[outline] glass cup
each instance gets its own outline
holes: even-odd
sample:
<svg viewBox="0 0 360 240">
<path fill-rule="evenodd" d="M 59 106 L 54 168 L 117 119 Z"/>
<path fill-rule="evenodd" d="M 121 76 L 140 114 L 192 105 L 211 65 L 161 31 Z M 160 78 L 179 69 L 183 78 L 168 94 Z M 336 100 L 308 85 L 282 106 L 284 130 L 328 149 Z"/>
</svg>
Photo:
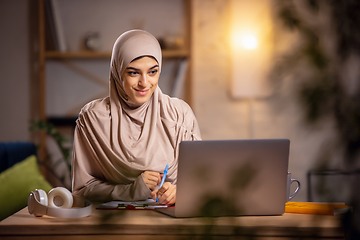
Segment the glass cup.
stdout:
<svg viewBox="0 0 360 240">
<path fill-rule="evenodd" d="M 291 178 L 291 174 L 292 173 L 288 172 L 287 177 L 287 183 L 286 198 L 286 202 L 290 201 L 299 191 L 300 189 L 300 181 L 297 179 Z M 291 184 L 293 183 L 295 182 L 297 183 L 297 187 L 293 193 L 291 194 L 290 195 Z"/>
</svg>

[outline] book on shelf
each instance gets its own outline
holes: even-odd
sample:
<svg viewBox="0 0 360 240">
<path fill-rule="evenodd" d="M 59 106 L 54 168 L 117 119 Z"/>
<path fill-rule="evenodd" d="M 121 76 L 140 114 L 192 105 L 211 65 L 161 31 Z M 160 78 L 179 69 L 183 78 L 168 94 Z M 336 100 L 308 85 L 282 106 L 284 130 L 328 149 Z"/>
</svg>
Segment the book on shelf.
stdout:
<svg viewBox="0 0 360 240">
<path fill-rule="evenodd" d="M 55 25 L 54 21 L 53 14 L 52 6 L 50 1 L 44 1 L 44 7 L 45 17 L 44 21 L 45 27 L 45 41 L 46 51 L 58 51 L 58 45 L 56 33 L 55 29 Z"/>
<path fill-rule="evenodd" d="M 45 26 L 46 50 L 49 51 L 56 51 L 65 52 L 67 49 L 61 18 L 59 10 L 57 1 L 55 0 L 48 0 L 44 2 L 45 10 Z"/>
<path fill-rule="evenodd" d="M 171 94 L 172 97 L 176 97 L 182 99 L 184 98 L 184 90 L 187 73 L 188 67 L 188 63 L 187 59 L 183 59 L 179 62 L 177 74 L 175 80 Z"/>
<path fill-rule="evenodd" d="M 344 204 L 346 203 L 316 202 L 287 202 L 285 205 L 285 213 L 296 213 L 305 214 L 326 215 L 336 215 L 348 212 L 348 211 L 352 211 L 352 207 L 347 205 Z"/>
</svg>

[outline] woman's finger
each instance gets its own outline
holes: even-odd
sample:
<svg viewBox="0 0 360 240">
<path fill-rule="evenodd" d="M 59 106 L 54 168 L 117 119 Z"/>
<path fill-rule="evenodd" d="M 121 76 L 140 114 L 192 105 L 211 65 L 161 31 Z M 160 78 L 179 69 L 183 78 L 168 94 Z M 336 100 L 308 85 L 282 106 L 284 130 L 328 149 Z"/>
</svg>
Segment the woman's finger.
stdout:
<svg viewBox="0 0 360 240">
<path fill-rule="evenodd" d="M 171 205 L 175 203 L 176 197 L 176 191 L 172 190 L 168 190 L 168 192 L 170 192 L 169 196 L 167 198 L 166 196 L 166 194 L 162 195 L 165 196 L 166 198 L 162 200 L 160 203 L 163 204 Z"/>
<path fill-rule="evenodd" d="M 166 183 L 165 182 L 160 190 L 159 190 L 157 195 L 158 195 L 159 200 L 158 202 L 162 204 L 171 204 L 175 203 L 176 197 L 176 186 L 171 184 L 172 183 L 167 182 Z"/>
<path fill-rule="evenodd" d="M 156 182 L 159 182 L 160 184 L 161 178 L 160 173 L 151 171 L 145 171 L 144 173 L 146 174 L 147 178 L 151 179 Z"/>
<path fill-rule="evenodd" d="M 158 189 L 156 189 L 150 193 L 150 197 L 154 200 L 156 200 L 157 196 Z"/>
</svg>

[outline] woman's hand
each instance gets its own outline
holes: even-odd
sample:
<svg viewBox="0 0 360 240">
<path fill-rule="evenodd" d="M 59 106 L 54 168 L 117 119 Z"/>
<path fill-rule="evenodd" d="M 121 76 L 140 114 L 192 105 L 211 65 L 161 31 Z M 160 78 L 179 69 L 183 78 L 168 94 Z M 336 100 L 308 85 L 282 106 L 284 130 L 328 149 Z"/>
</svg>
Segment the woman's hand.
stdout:
<svg viewBox="0 0 360 240">
<path fill-rule="evenodd" d="M 145 183 L 150 190 L 153 191 L 157 188 L 155 187 L 159 185 L 161 181 L 161 177 L 160 173 L 151 171 L 146 171 L 142 173 L 142 177 Z"/>
<path fill-rule="evenodd" d="M 150 195 L 155 201 L 157 197 L 159 198 L 158 203 L 167 205 L 171 205 L 175 203 L 176 201 L 176 186 L 170 183 L 170 182 L 166 182 L 162 185 L 161 189 L 152 191 Z"/>
</svg>

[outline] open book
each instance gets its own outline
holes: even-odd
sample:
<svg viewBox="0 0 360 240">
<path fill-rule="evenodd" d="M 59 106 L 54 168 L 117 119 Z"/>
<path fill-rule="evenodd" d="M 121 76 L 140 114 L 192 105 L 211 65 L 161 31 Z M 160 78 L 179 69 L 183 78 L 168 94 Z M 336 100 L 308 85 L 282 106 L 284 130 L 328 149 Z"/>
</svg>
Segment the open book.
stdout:
<svg viewBox="0 0 360 240">
<path fill-rule="evenodd" d="M 111 210 L 132 209 L 149 209 L 164 208 L 169 207 L 169 205 L 165 205 L 157 203 L 157 202 L 152 199 L 146 199 L 148 200 L 140 201 L 129 202 L 123 201 L 113 201 L 101 204 L 96 208 L 98 209 Z"/>
</svg>

